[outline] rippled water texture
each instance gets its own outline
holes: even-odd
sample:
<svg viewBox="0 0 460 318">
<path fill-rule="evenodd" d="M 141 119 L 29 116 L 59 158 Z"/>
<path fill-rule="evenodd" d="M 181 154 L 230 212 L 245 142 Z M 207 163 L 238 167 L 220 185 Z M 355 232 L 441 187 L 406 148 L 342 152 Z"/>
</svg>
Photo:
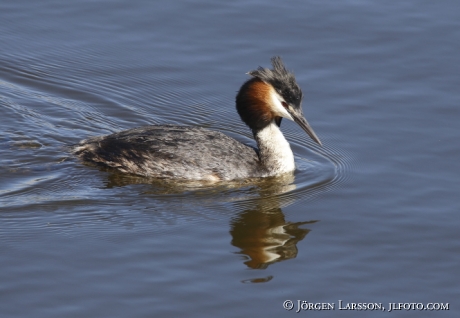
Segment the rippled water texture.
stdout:
<svg viewBox="0 0 460 318">
<path fill-rule="evenodd" d="M 0 5 L 0 236 L 0 317 L 231 317 L 296 315 L 298 301 L 336 304 L 326 316 L 357 317 L 354 310 L 339 310 L 339 301 L 381 303 L 388 310 L 390 303 L 448 303 L 450 310 L 366 311 L 365 316 L 459 317 L 459 249 L 459 124 L 460 115 L 459 6 L 454 2 L 405 1 L 375 2 L 353 1 L 238 1 L 225 4 L 206 1 L 81 1 L 74 3 L 45 0 L 41 1 L 3 1 Z M 248 180 L 214 185 L 151 180 L 84 165 L 69 154 L 69 147 L 85 138 L 150 124 L 196 125 L 223 132 L 243 142 L 255 145 L 250 132 L 240 121 L 233 106 L 238 87 L 249 77 L 245 73 L 261 65 L 267 68 L 271 56 L 280 54 L 289 69 L 293 71 L 304 93 L 303 112 L 325 146 L 317 146 L 298 126 L 284 119 L 281 127 L 295 153 L 297 169 L 294 177 Z M 292 300 L 295 306 L 290 312 L 282 308 L 284 300 Z M 300 315 L 322 315 L 316 311 L 300 311 Z"/>
</svg>

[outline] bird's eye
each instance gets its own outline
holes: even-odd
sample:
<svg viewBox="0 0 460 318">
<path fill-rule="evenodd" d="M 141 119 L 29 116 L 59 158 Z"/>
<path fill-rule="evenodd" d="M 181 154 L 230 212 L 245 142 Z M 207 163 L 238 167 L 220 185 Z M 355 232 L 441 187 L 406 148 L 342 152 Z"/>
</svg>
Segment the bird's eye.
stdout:
<svg viewBox="0 0 460 318">
<path fill-rule="evenodd" d="M 288 108 L 288 104 L 284 101 L 281 102 L 281 103 L 284 108 Z"/>
</svg>

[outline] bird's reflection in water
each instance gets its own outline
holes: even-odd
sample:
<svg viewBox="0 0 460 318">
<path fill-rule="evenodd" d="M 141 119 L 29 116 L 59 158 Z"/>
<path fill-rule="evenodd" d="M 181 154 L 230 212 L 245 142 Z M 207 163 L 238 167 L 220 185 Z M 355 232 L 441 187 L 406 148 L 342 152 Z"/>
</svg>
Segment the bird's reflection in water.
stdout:
<svg viewBox="0 0 460 318">
<path fill-rule="evenodd" d="M 296 257 L 298 252 L 296 244 L 306 236 L 310 230 L 298 227 L 305 224 L 311 224 L 317 221 L 309 221 L 292 223 L 286 222 L 284 214 L 280 208 L 276 208 L 271 210 L 260 210 L 254 209 L 245 211 L 232 220 L 230 233 L 232 236 L 232 244 L 240 249 L 240 253 L 247 256 L 246 265 L 253 269 L 265 269 L 271 264 Z"/>
<path fill-rule="evenodd" d="M 245 256 L 245 265 L 252 269 L 265 269 L 271 264 L 295 258 L 298 252 L 297 243 L 304 239 L 311 230 L 300 227 L 303 225 L 312 224 L 318 221 L 312 220 L 300 222 L 287 222 L 283 213 L 282 208 L 293 203 L 293 199 L 282 194 L 291 192 L 295 189 L 294 176 L 290 175 L 270 180 L 270 185 L 259 188 L 260 197 L 245 204 L 246 208 L 232 219 L 230 226 L 230 233 L 232 237 L 232 245 L 240 249 L 238 253 Z M 258 283 L 270 281 L 274 276 L 268 276 L 263 278 L 257 278 L 243 281 L 243 282 Z"/>
<path fill-rule="evenodd" d="M 182 194 L 186 200 L 203 196 L 207 200 L 216 202 L 217 198 L 227 192 L 229 200 L 238 199 L 240 210 L 230 222 L 230 233 L 232 237 L 231 244 L 240 249 L 239 254 L 245 255 L 245 264 L 252 269 L 265 269 L 271 264 L 295 258 L 298 252 L 297 243 L 304 239 L 310 230 L 300 226 L 313 223 L 317 220 L 290 223 L 286 221 L 282 208 L 291 204 L 296 200 L 282 194 L 290 193 L 296 189 L 293 174 L 287 174 L 279 177 L 251 180 L 221 184 L 208 184 L 201 182 L 184 182 L 150 179 L 117 173 L 109 174 L 107 187 L 122 186 L 136 184 L 149 184 L 149 190 L 143 193 L 155 194 L 157 199 L 173 200 L 173 198 L 164 195 L 175 194 Z M 250 279 L 242 282 L 258 283 L 270 281 L 274 276 Z M 235 192 L 247 198 L 241 201 L 241 197 L 235 197 Z"/>
</svg>

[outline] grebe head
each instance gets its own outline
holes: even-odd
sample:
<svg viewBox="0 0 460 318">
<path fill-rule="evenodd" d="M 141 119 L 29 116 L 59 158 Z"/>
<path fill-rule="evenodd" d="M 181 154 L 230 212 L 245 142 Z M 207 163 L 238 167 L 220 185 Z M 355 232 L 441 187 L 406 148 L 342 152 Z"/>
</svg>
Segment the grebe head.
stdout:
<svg viewBox="0 0 460 318">
<path fill-rule="evenodd" d="M 253 77 L 243 84 L 236 98 L 236 108 L 242 120 L 254 131 L 259 131 L 274 121 L 279 126 L 283 117 L 294 121 L 316 142 L 321 145 L 320 141 L 304 117 L 301 105 L 302 99 L 302 92 L 295 79 L 294 75 L 286 69 L 280 57 L 275 55 L 271 60 L 274 69 L 269 69 L 260 67 L 256 70 L 247 73 Z"/>
</svg>

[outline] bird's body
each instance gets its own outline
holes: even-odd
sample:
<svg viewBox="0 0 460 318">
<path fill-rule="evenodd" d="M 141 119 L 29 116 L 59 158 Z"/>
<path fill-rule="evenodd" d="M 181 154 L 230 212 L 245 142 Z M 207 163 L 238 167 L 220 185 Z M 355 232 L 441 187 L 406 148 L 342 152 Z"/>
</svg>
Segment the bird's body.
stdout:
<svg viewBox="0 0 460 318">
<path fill-rule="evenodd" d="M 302 115 L 301 103 L 302 95 L 293 75 L 286 70 L 279 57 L 274 57 L 272 61 L 274 70 L 260 68 L 249 73 L 253 78 L 243 84 L 236 98 L 237 110 L 243 120 L 252 130 L 259 149 L 254 149 L 222 133 L 198 127 L 193 127 L 166 125 L 155 125 L 136 128 L 105 136 L 89 138 L 74 147 L 73 152 L 84 161 L 114 168 L 122 172 L 157 178 L 216 181 L 265 177 L 274 176 L 293 171 L 295 167 L 293 154 L 279 127 L 282 116 L 295 121 L 317 142 L 320 142 Z"/>
<path fill-rule="evenodd" d="M 259 164 L 258 156 L 255 150 L 222 133 L 198 127 L 175 126 L 169 125 L 156 125 L 137 128 L 102 137 L 96 137 L 86 140 L 82 149 L 75 149 L 82 152 L 80 156 L 87 162 L 102 163 L 107 166 L 115 168 L 123 172 L 151 177 L 202 180 L 224 180 L 241 179 L 248 175 L 264 177 L 263 166 Z"/>
</svg>

